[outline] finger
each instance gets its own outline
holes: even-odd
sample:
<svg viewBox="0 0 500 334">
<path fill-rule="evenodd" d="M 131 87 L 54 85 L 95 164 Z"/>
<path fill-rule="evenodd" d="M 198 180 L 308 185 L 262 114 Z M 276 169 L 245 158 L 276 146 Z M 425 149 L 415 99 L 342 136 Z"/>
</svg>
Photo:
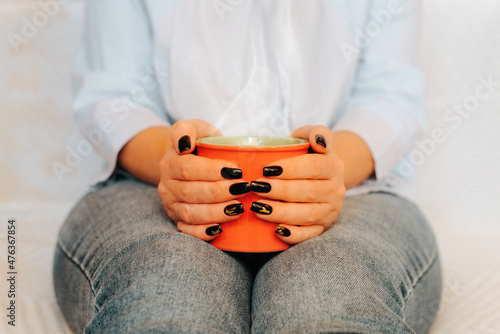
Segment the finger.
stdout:
<svg viewBox="0 0 500 334">
<path fill-rule="evenodd" d="M 245 196 L 250 190 L 250 185 L 246 182 L 237 182 L 228 180 L 211 182 L 197 181 L 168 180 L 159 184 L 159 189 L 162 186 L 161 190 L 167 189 L 171 190 L 167 193 L 172 195 L 175 199 L 169 202 L 182 202 L 196 204 L 207 204 L 227 202 Z"/>
<path fill-rule="evenodd" d="M 258 179 L 260 180 L 250 182 L 250 189 L 261 197 L 289 202 L 314 203 L 329 202 L 333 194 L 339 187 L 337 186 L 338 182 L 334 179 L 328 180 L 274 180 Z M 340 189 L 338 189 L 340 196 L 341 194 Z"/>
<path fill-rule="evenodd" d="M 323 180 L 328 179 L 340 174 L 343 169 L 343 163 L 334 153 L 328 154 L 306 154 L 290 158 L 279 160 L 270 164 L 263 169 L 263 175 L 266 177 L 270 177 L 280 179 L 319 179 Z"/>
<path fill-rule="evenodd" d="M 189 154 L 187 155 L 178 155 L 175 151 L 167 152 L 168 156 L 160 162 L 160 168 L 168 173 L 171 179 L 190 181 L 217 181 L 227 179 L 241 179 L 243 175 L 241 169 L 238 168 L 236 164 L 228 161 L 217 159 L 212 159 Z"/>
<path fill-rule="evenodd" d="M 278 201 L 273 201 L 260 199 L 256 202 L 253 202 L 250 209 L 252 211 L 261 219 L 275 223 L 293 225 L 302 225 L 306 226 L 311 225 L 324 225 L 328 226 L 335 221 L 342 205 L 332 208 L 331 204 L 325 203 L 286 203 Z"/>
<path fill-rule="evenodd" d="M 294 245 L 317 236 L 321 235 L 325 230 L 324 225 L 295 226 L 293 225 L 279 224 L 276 229 L 276 234 L 278 238 L 284 242 L 289 244 Z"/>
<path fill-rule="evenodd" d="M 230 201 L 230 202 L 210 204 L 192 204 L 181 202 L 176 202 L 171 206 L 172 210 L 176 213 L 177 219 L 187 224 L 196 225 L 202 225 L 218 223 L 224 223 L 238 219 L 244 211 L 243 204 L 236 201 Z"/>
<path fill-rule="evenodd" d="M 188 154 L 193 152 L 195 148 L 195 143 L 198 138 L 213 136 L 222 136 L 221 132 L 207 122 L 199 119 L 194 119 L 192 120 L 184 120 L 174 123 L 171 128 L 171 138 L 173 146 L 178 154 Z"/>
<path fill-rule="evenodd" d="M 181 221 L 177 222 L 177 229 L 181 232 L 192 236 L 205 241 L 211 241 L 217 238 L 223 231 L 221 226 L 216 224 L 199 225 L 195 225 L 187 224 Z"/>
<path fill-rule="evenodd" d="M 325 153 L 331 150 L 331 143 L 333 139 L 333 135 L 332 131 L 328 128 L 319 124 L 318 126 L 305 126 L 295 130 L 289 135 L 292 137 L 299 138 L 308 140 L 310 142 L 311 148 L 314 152 L 319 153 Z"/>
</svg>

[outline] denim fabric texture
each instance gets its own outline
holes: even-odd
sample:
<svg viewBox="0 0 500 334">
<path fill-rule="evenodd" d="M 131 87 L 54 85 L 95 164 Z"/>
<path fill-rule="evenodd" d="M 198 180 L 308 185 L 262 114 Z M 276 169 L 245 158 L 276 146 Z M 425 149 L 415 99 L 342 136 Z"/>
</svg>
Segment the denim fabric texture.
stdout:
<svg viewBox="0 0 500 334">
<path fill-rule="evenodd" d="M 414 204 L 389 193 L 374 193 L 346 198 L 337 222 L 321 236 L 308 240 L 280 253 L 250 254 L 224 252 L 199 239 L 180 233 L 164 211 L 156 188 L 122 175 L 85 196 L 72 211 L 61 230 L 55 256 L 54 269 L 54 284 L 59 305 L 71 329 L 76 333 L 251 333 L 255 334 L 290 333 L 426 333 L 433 321 L 438 309 L 441 292 L 441 272 L 437 247 L 432 231 L 419 210 Z"/>
</svg>

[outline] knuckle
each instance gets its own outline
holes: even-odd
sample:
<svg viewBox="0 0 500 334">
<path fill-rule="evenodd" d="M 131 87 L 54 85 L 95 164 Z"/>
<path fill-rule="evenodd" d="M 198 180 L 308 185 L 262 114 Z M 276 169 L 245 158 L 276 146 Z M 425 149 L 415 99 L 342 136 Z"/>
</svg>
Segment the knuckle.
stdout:
<svg viewBox="0 0 500 334">
<path fill-rule="evenodd" d="M 306 226 L 307 225 L 312 225 L 316 223 L 317 223 L 317 215 L 316 215 L 313 210 L 312 212 L 309 212 L 306 217 L 304 222 Z"/>
<path fill-rule="evenodd" d="M 162 197 L 166 194 L 167 190 L 166 186 L 165 186 L 164 182 L 160 182 L 158 185 L 158 191 L 160 196 Z"/>
<path fill-rule="evenodd" d="M 179 193 L 176 194 L 171 190 L 175 188 L 175 184 L 174 181 L 168 179 L 166 180 L 162 180 L 160 184 L 159 185 L 159 189 L 161 186 L 161 194 L 162 198 L 164 198 L 166 202 L 173 203 L 178 194 Z"/>
<path fill-rule="evenodd" d="M 315 182 L 307 182 L 307 184 L 305 188 L 306 192 L 306 201 L 309 202 L 318 202 L 322 192 L 320 186 L 319 188 Z"/>
<path fill-rule="evenodd" d="M 316 206 L 312 206 L 309 211 L 309 213 L 306 220 L 307 224 L 310 225 L 316 224 L 321 221 L 324 216 L 325 216 L 323 211 L 318 208 L 320 207 Z"/>
<path fill-rule="evenodd" d="M 185 223 L 188 224 L 192 223 L 191 222 L 191 218 L 190 211 L 187 204 L 186 206 L 185 204 L 183 205 L 178 205 L 176 212 L 177 217 Z"/>
<path fill-rule="evenodd" d="M 274 191 L 275 189 L 275 194 L 276 198 L 284 200 L 287 200 L 290 196 L 291 191 L 290 187 L 288 187 L 286 183 L 280 182 L 273 182 L 273 184 L 271 186 Z"/>
<path fill-rule="evenodd" d="M 322 175 L 323 173 L 324 165 L 317 160 L 319 159 L 314 159 L 310 165 L 310 170 L 311 178 L 315 179 L 319 179 Z M 314 157 L 316 156 L 311 156 Z"/>
<path fill-rule="evenodd" d="M 297 175 L 297 164 L 291 163 L 289 161 L 285 161 L 287 162 L 281 164 L 283 168 L 284 171 L 287 172 L 288 175 Z"/>
<path fill-rule="evenodd" d="M 328 207 L 328 214 L 325 216 L 334 215 L 336 216 L 339 210 L 337 203 L 333 202 L 329 203 L 327 203 Z M 325 219 L 327 219 L 326 216 Z"/>
<path fill-rule="evenodd" d="M 219 197 L 221 197 L 221 193 L 225 190 L 221 189 L 222 185 L 214 183 L 208 183 L 206 189 L 206 193 L 207 197 L 210 201 L 211 202 L 217 202 L 219 201 Z"/>
<path fill-rule="evenodd" d="M 189 175 L 190 167 L 184 164 L 181 164 L 178 169 L 178 174 L 180 179 L 184 180 L 188 180 L 189 179 Z"/>
<path fill-rule="evenodd" d="M 174 202 L 174 198 L 173 194 L 169 191 L 168 187 L 161 183 L 159 186 L 159 192 L 163 205 L 164 203 L 165 208 L 170 207 L 173 202 Z"/>
<path fill-rule="evenodd" d="M 323 231 L 331 225 L 335 221 L 337 213 L 337 210 L 331 206 L 327 206 L 328 211 L 318 220 L 318 224 L 320 224 L 324 229 Z"/>
<path fill-rule="evenodd" d="M 182 186 L 178 185 L 175 187 L 175 191 L 172 191 L 173 195 L 178 201 L 189 202 L 189 199 L 192 199 L 192 195 L 190 193 L 189 185 L 185 186 Z"/>
<path fill-rule="evenodd" d="M 220 221 L 220 215 L 215 205 L 210 205 L 210 208 L 204 212 L 203 216 L 206 221 L 212 223 L 214 223 Z"/>
<path fill-rule="evenodd" d="M 209 160 L 201 169 L 203 170 L 209 180 L 214 180 L 221 179 L 220 171 L 224 166 L 221 167 L 219 162 L 214 160 Z"/>
<path fill-rule="evenodd" d="M 286 203 L 282 209 L 278 208 L 273 210 L 272 217 L 275 222 L 284 223 L 289 223 L 290 221 L 291 210 L 287 209 Z"/>
<path fill-rule="evenodd" d="M 161 159 L 159 163 L 160 172 L 163 174 L 169 175 L 169 173 L 172 168 L 173 160 L 175 159 L 176 153 L 170 149 Z"/>
<path fill-rule="evenodd" d="M 169 207 L 165 205 L 166 206 L 164 206 L 167 213 L 168 217 L 174 221 L 178 221 L 179 219 L 176 214 L 174 210 L 173 210 Z"/>
</svg>

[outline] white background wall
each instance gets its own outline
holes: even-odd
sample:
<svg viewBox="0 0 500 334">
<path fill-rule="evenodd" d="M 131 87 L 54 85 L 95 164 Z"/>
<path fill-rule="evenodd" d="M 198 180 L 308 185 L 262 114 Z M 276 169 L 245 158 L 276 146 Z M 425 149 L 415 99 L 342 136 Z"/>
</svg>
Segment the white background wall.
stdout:
<svg viewBox="0 0 500 334">
<path fill-rule="evenodd" d="M 455 208 L 447 213 L 449 219 L 458 224 L 500 224 L 500 213 L 497 209 L 500 198 L 500 86 L 496 86 L 496 91 L 486 100 L 481 102 L 480 107 L 467 118 L 463 118 L 462 124 L 454 130 L 450 124 L 443 121 L 445 111 L 457 103 L 461 104 L 473 95 L 482 78 L 491 78 L 500 85 L 500 3 L 495 0 L 472 1 L 468 0 L 454 1 L 437 0 L 424 2 L 422 41 L 420 49 L 420 58 L 427 77 L 427 94 L 429 125 L 426 138 L 430 136 L 433 129 L 440 127 L 448 133 L 448 137 L 425 162 L 418 171 L 420 182 L 422 204 L 428 207 Z"/>
<path fill-rule="evenodd" d="M 417 168 L 421 205 L 435 229 L 442 249 L 446 280 L 443 306 L 433 333 L 500 333 L 500 310 L 498 286 L 500 282 L 500 193 L 500 87 L 455 128 L 443 118 L 447 109 L 470 99 L 483 77 L 500 84 L 500 2 L 496 0 L 424 0 L 421 42 L 419 57 L 427 77 L 427 96 L 429 127 L 423 139 L 432 138 L 432 131 L 439 128 L 446 132 L 447 139 L 436 146 Z M 68 0 L 44 23 L 41 4 L 34 0 L 0 0 L 0 229 L 7 217 L 15 217 L 23 223 L 21 230 L 24 302 L 22 311 L 28 316 L 19 332 L 50 333 L 65 331 L 59 322 L 51 287 L 50 263 L 58 228 L 71 206 L 84 192 L 92 166 L 89 159 L 85 159 L 59 182 L 52 166 L 54 161 L 64 163 L 68 152 L 67 147 L 75 148 L 81 140 L 72 121 L 70 67 L 81 37 L 83 0 Z M 16 50 L 8 40 L 12 33 L 20 35 L 27 21 L 38 23 L 38 31 Z M 4 231 L 0 230 L 0 245 L 4 245 Z"/>
</svg>

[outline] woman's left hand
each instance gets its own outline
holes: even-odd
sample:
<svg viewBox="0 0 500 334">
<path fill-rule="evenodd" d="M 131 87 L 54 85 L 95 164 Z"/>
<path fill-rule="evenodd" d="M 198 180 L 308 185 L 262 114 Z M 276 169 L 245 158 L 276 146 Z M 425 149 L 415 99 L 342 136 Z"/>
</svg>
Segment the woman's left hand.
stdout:
<svg viewBox="0 0 500 334">
<path fill-rule="evenodd" d="M 267 221 L 278 223 L 276 233 L 281 240 L 289 244 L 295 244 L 320 235 L 335 222 L 341 209 L 346 189 L 344 185 L 344 163 L 332 150 L 331 144 L 333 139 L 333 134 L 326 126 L 304 126 L 289 134 L 293 137 L 309 140 L 312 149 L 315 153 L 279 160 L 264 169 L 264 178 L 251 182 L 251 190 L 265 198 L 253 204 L 251 210 L 257 213 L 260 218 Z"/>
</svg>

